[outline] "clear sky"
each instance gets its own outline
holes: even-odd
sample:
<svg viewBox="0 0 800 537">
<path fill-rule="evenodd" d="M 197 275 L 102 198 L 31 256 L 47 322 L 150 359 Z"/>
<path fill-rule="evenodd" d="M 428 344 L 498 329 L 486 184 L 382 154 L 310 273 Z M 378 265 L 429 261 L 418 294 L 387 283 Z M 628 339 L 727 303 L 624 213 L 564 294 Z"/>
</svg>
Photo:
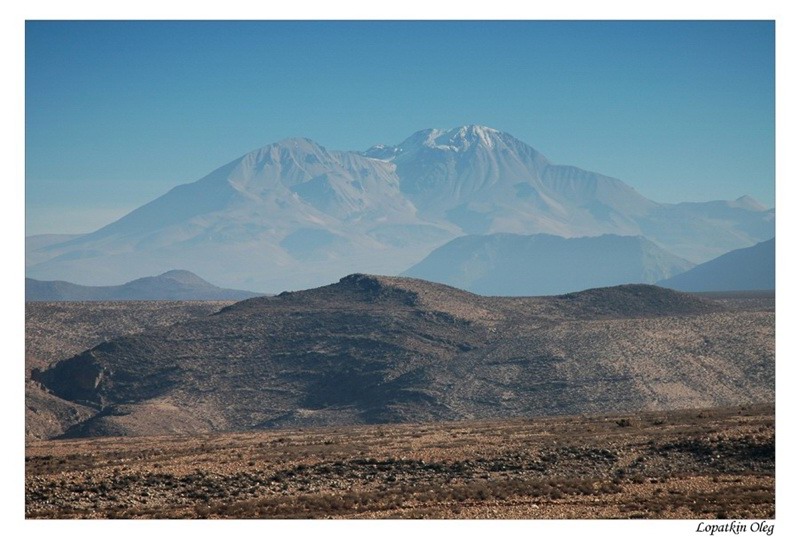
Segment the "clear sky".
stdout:
<svg viewBox="0 0 800 537">
<path fill-rule="evenodd" d="M 193 181 L 250 150 L 287 137 L 306 136 L 331 149 L 364 149 L 376 143 L 396 144 L 419 129 L 478 123 L 506 131 L 535 147 L 555 163 L 573 165 L 617 177 L 655 201 L 667 202 L 733 199 L 748 193 L 769 207 L 775 204 L 775 99 L 774 26 L 772 22 L 522 22 L 92 22 L 26 22 L 26 234 L 90 232 L 162 194 L 175 185 Z"/>
</svg>

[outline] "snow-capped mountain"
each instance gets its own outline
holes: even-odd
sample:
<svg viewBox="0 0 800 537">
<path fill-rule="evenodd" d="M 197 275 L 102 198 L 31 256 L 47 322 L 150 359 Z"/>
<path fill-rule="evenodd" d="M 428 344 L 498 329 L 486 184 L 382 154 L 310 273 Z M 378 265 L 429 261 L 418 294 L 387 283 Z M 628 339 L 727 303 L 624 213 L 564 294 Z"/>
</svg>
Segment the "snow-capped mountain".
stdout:
<svg viewBox="0 0 800 537">
<path fill-rule="evenodd" d="M 619 180 L 569 166 L 554 165 L 533 148 L 506 133 L 475 125 L 448 130 L 429 129 L 417 132 L 396 146 L 377 145 L 363 152 L 329 150 L 308 139 L 287 139 L 252 151 L 195 182 L 179 186 L 95 232 L 61 241 L 29 240 L 26 256 L 28 278 L 67 280 L 86 285 L 105 285 L 164 271 L 178 265 L 203 274 L 225 286 L 273 292 L 325 284 L 353 272 L 397 274 L 418 262 L 435 248 L 460 235 L 503 232 L 528 234 L 548 233 L 566 237 L 592 236 L 604 234 L 642 235 L 668 251 L 694 262 L 702 262 L 732 249 L 749 246 L 774 235 L 774 210 L 766 210 L 747 197 L 733 202 L 662 204 L 647 199 Z"/>
<path fill-rule="evenodd" d="M 555 165 L 533 148 L 510 135 L 490 128 L 472 125 L 446 131 L 431 129 L 417 132 L 398 146 L 374 148 L 364 153 L 396 164 L 401 189 L 426 218 L 456 224 L 464 233 L 477 234 L 504 232 L 525 234 L 549 233 L 566 237 L 594 236 L 602 234 L 643 235 L 676 254 L 695 263 L 713 257 L 713 250 L 727 251 L 736 247 L 742 239 L 749 242 L 754 237 L 769 237 L 774 225 L 774 214 L 746 197 L 734 202 L 714 202 L 698 204 L 660 204 L 645 198 L 620 180 L 571 166 Z"/>
</svg>

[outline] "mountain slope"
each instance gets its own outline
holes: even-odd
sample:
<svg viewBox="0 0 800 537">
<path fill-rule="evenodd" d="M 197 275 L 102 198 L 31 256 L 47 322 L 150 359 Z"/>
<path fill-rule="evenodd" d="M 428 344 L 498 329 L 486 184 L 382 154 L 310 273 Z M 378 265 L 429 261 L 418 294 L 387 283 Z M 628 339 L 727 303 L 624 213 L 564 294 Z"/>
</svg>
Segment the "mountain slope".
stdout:
<svg viewBox="0 0 800 537">
<path fill-rule="evenodd" d="M 745 290 L 766 290 L 775 289 L 775 238 L 748 248 L 740 249 L 730 252 L 696 267 L 686 272 L 661 281 L 658 285 L 684 291 L 722 291 Z"/>
<path fill-rule="evenodd" d="M 691 268 L 692 264 L 665 251 L 643 237 L 608 235 L 570 239 L 549 235 L 492 234 L 494 235 L 460 237 L 435 250 L 427 257 L 404 273 L 408 276 L 442 283 L 484 295 L 522 296 L 549 295 L 628 283 L 653 283 L 667 276 L 683 272 Z"/>
<path fill-rule="evenodd" d="M 322 285 L 352 272 L 398 274 L 453 238 L 466 234 L 505 233 L 545 233 L 568 237 L 593 236 L 605 234 L 642 235 L 668 251 L 693 262 L 703 262 L 732 249 L 749 246 L 774 235 L 774 214 L 746 197 L 733 202 L 662 204 L 646 199 L 620 180 L 569 166 L 555 165 L 522 141 L 494 129 L 472 125 L 448 130 L 430 129 L 418 132 L 396 146 L 376 146 L 365 152 L 333 151 L 305 138 L 285 139 L 248 153 L 191 184 L 181 185 L 93 233 L 62 240 L 30 240 L 26 252 L 26 275 L 31 278 L 68 280 L 83 285 L 104 285 L 166 271 L 177 263 L 226 286 L 272 292 Z"/>
<path fill-rule="evenodd" d="M 448 130 L 429 129 L 416 133 L 396 147 L 380 146 L 364 153 L 396 164 L 401 188 L 427 218 L 447 221 L 457 225 L 465 234 L 482 234 L 504 232 L 528 234 L 545 233 L 568 237 L 590 236 L 603 234 L 642 235 L 669 251 L 693 262 L 701 262 L 742 245 L 743 237 L 751 244 L 774 235 L 774 212 L 766 209 L 747 196 L 734 201 L 717 201 L 702 203 L 660 204 L 647 199 L 620 180 L 571 166 L 555 165 L 533 148 L 510 135 L 487 127 L 471 125 Z"/>
<path fill-rule="evenodd" d="M 423 421 L 696 407 L 774 400 L 774 317 L 771 312 L 730 311 L 709 300 L 647 285 L 620 286 L 554 297 L 522 298 L 486 298 L 445 286 L 413 279 L 352 275 L 331 286 L 239 302 L 212 316 L 111 340 L 31 376 L 61 398 L 94 407 L 98 414 L 68 430 L 68 436 L 216 431 L 275 427 Z"/>
<path fill-rule="evenodd" d="M 618 180 L 567 166 L 555 166 L 534 149 L 506 133 L 485 127 L 473 125 L 445 131 L 430 129 L 418 132 L 398 146 L 390 160 L 396 164 L 401 188 L 425 215 L 435 218 L 444 218 L 458 225 L 467 233 L 482 233 L 496 231 L 511 231 L 505 222 L 511 214 L 517 226 L 523 225 L 561 234 L 596 234 L 607 229 L 634 231 L 637 226 L 630 216 L 644 214 L 657 205 L 646 199 Z M 617 221 L 593 214 L 592 202 L 615 214 Z M 618 210 L 624 207 L 625 215 Z"/>
<path fill-rule="evenodd" d="M 172 270 L 158 276 L 141 278 L 118 286 L 83 286 L 61 281 L 42 281 L 26 278 L 26 301 L 107 301 L 130 300 L 242 300 L 260 295 L 247 291 L 221 288 L 211 284 L 191 272 L 183 270 Z"/>
<path fill-rule="evenodd" d="M 96 410 L 86 406 L 63 400 L 48 392 L 38 383 L 29 379 L 33 368 L 43 369 L 105 341 L 121 335 L 135 333 L 157 326 L 169 326 L 179 321 L 212 314 L 230 303 L 206 301 L 198 302 L 144 302 L 116 301 L 112 302 L 26 302 L 25 307 L 25 431 L 26 441 L 37 438 L 50 438 L 61 435 L 70 427 L 95 415 Z"/>
</svg>

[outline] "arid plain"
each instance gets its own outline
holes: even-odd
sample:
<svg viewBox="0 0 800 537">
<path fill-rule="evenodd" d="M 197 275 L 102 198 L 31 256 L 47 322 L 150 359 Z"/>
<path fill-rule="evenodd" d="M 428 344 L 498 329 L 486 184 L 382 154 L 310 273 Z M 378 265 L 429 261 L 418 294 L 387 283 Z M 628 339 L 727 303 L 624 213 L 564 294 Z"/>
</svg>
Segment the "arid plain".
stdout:
<svg viewBox="0 0 800 537">
<path fill-rule="evenodd" d="M 26 516 L 33 518 L 594 518 L 739 518 L 774 518 L 774 419 L 771 405 L 723 409 L 659 412 L 622 415 L 434 424 L 363 426 L 214 435 L 86 439 L 31 442 L 26 449 Z"/>
<path fill-rule="evenodd" d="M 770 294 L 685 295 L 648 286 L 628 287 L 536 299 L 489 299 L 414 280 L 354 276 L 327 288 L 248 301 L 214 314 L 231 303 L 28 303 L 26 313 L 27 372 L 26 517 L 36 518 L 775 518 L 774 299 Z M 246 424 L 258 396 L 245 378 L 248 360 L 287 364 L 287 354 L 303 358 L 291 373 L 295 388 L 281 399 L 272 394 L 265 407 L 301 403 L 305 406 L 257 428 Z M 56 364 L 83 356 L 90 354 L 105 371 L 95 379 L 96 400 L 63 399 Z M 384 401 L 375 390 L 393 370 L 375 370 L 372 348 L 387 349 L 399 348 L 415 350 L 423 375 L 403 375 Z M 177 342 L 191 333 L 193 349 L 200 349 L 198 333 L 216 345 L 200 363 L 233 344 L 238 353 L 212 376 L 200 376 Z M 119 374 L 121 364 L 164 349 L 178 350 L 165 381 L 158 379 L 165 356 L 143 372 L 158 381 L 158 393 Z M 351 389 L 314 396 L 319 374 L 328 379 L 337 365 L 331 356 L 351 356 L 361 367 L 351 371 L 366 387 L 363 395 Z M 323 367 L 315 370 L 302 341 L 292 349 L 275 339 L 277 325 L 298 341 L 303 328 Z M 599 387 L 570 360 L 591 362 L 605 384 Z M 198 385 L 207 398 L 188 412 L 179 406 Z M 697 372 L 680 386 L 666 373 L 673 361 L 678 379 L 694 362 Z M 247 404 L 235 403 L 233 381 L 247 388 Z M 482 378 L 459 384 L 453 379 L 471 368 Z M 357 331 L 382 324 L 393 328 L 364 338 Z M 52 372 L 43 376 L 60 394 L 31 378 L 31 370 Z M 342 319 L 343 308 L 350 311 L 347 323 L 320 325 L 320 319 Z M 497 408 L 497 400 L 508 415 L 485 415 L 483 408 Z M 233 336 L 244 326 L 256 326 L 242 341 Z M 562 408 L 525 406 L 549 399 Z M 521 314 L 529 329 L 511 330 Z M 260 329 L 271 346 L 255 345 Z M 508 387 L 529 395 L 515 400 Z M 403 319 L 414 321 L 408 333 L 402 330 Z M 614 349 L 610 360 L 597 349 Z M 537 374 L 545 381 L 529 388 Z M 350 355 L 343 346 L 354 340 Z"/>
</svg>

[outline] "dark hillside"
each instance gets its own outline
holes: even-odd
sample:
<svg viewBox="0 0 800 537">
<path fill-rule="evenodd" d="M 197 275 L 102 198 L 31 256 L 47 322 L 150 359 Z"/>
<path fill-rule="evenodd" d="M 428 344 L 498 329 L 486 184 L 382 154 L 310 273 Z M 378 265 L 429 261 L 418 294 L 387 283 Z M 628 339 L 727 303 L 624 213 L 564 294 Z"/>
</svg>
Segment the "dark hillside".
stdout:
<svg viewBox="0 0 800 537">
<path fill-rule="evenodd" d="M 406 278 L 354 275 L 322 288 L 248 300 L 229 306 L 215 315 L 114 339 L 33 375 L 61 398 L 96 407 L 101 413 L 67 434 L 150 434 L 183 431 L 245 430 L 271 427 L 402 422 L 676 408 L 773 400 L 774 378 L 774 315 L 770 312 L 730 311 L 711 300 L 645 285 L 600 289 L 556 297 L 510 298 L 480 297 L 442 285 Z"/>
</svg>

